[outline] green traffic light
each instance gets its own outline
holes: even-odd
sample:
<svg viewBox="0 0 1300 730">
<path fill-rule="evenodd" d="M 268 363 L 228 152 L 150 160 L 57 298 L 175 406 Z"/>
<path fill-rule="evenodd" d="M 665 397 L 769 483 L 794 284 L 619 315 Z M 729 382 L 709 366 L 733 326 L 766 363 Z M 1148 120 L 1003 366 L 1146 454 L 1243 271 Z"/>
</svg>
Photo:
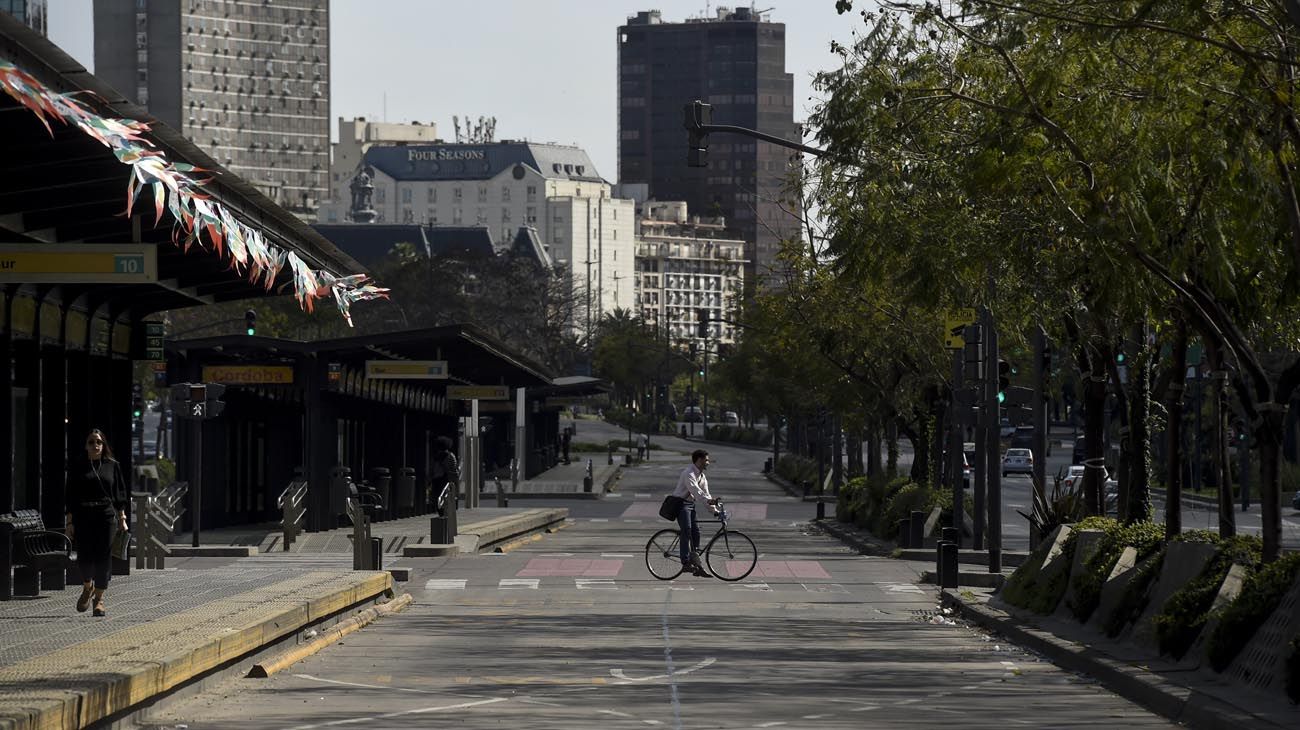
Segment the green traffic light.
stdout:
<svg viewBox="0 0 1300 730">
<path fill-rule="evenodd" d="M 1006 400 L 1006 396 L 1005 392 L 997 392 L 997 399 L 998 403 L 1002 403 Z"/>
<path fill-rule="evenodd" d="M 1123 364 L 1125 360 L 1125 353 L 1118 353 L 1116 357 L 1116 363 Z"/>
<path fill-rule="evenodd" d="M 246 332 L 248 336 L 254 336 L 255 334 L 255 329 L 251 327 L 250 327 L 246 329 Z"/>
<path fill-rule="evenodd" d="M 138 419 L 142 417 L 142 412 L 139 410 L 135 410 L 133 413 L 133 417 Z"/>
</svg>

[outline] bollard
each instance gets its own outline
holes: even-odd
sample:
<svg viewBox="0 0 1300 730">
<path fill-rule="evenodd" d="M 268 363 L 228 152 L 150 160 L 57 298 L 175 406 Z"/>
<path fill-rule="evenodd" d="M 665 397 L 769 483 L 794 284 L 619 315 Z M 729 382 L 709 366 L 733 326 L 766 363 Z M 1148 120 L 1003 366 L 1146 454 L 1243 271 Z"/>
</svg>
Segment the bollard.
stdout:
<svg viewBox="0 0 1300 730">
<path fill-rule="evenodd" d="M 897 536 L 896 538 L 900 548 L 907 549 L 911 547 L 909 543 L 910 519 L 903 519 L 898 521 L 897 526 Z"/>
<path fill-rule="evenodd" d="M 816 504 L 816 515 L 815 519 L 819 521 L 825 519 L 825 503 L 823 499 L 819 498 Z"/>
<path fill-rule="evenodd" d="M 613 446 L 607 446 L 608 452 L 608 458 L 607 465 L 614 465 L 613 452 Z"/>
<path fill-rule="evenodd" d="M 496 491 L 496 500 L 498 508 L 503 508 L 508 507 L 508 502 L 506 497 L 506 493 L 498 475 L 494 479 L 494 483 Z"/>
<path fill-rule="evenodd" d="M 939 581 L 941 588 L 957 588 L 959 584 L 958 555 L 958 545 L 944 542 L 940 549 L 941 558 L 940 562 Z"/>
<path fill-rule="evenodd" d="M 765 461 L 763 469 L 763 474 L 768 474 L 772 472 L 772 460 L 769 456 Z"/>
<path fill-rule="evenodd" d="M 392 494 L 392 479 L 390 470 L 386 467 L 372 467 L 369 472 L 370 476 L 370 484 L 373 491 L 379 495 L 383 509 L 379 511 L 380 521 L 394 517 Z"/>
<path fill-rule="evenodd" d="M 624 455 L 624 466 L 632 466 L 632 455 L 629 453 Z"/>
<path fill-rule="evenodd" d="M 370 540 L 370 569 L 378 571 L 383 569 L 383 539 L 379 537 L 372 537 Z"/>
<path fill-rule="evenodd" d="M 926 513 L 919 511 L 911 511 L 910 518 L 908 536 L 909 547 L 915 549 L 924 547 L 924 526 Z"/>
<path fill-rule="evenodd" d="M 805 480 L 802 484 L 803 496 L 806 497 L 810 496 L 812 488 L 812 482 L 809 480 Z"/>
</svg>

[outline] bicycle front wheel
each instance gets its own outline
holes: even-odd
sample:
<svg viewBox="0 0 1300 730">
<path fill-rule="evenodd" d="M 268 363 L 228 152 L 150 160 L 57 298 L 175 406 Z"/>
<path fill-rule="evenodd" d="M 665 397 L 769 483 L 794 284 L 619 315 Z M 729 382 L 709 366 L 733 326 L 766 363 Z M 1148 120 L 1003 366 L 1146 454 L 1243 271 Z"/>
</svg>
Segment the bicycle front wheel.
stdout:
<svg viewBox="0 0 1300 730">
<path fill-rule="evenodd" d="M 679 531 L 672 529 L 663 529 L 652 536 L 645 547 L 645 562 L 650 573 L 659 580 L 672 580 L 682 573 L 683 569 L 679 553 Z"/>
<path fill-rule="evenodd" d="M 716 534 L 705 549 L 705 557 L 708 569 L 714 575 L 724 581 L 738 581 L 748 576 L 756 568 L 757 552 L 754 542 L 744 533 L 732 529 Z"/>
</svg>

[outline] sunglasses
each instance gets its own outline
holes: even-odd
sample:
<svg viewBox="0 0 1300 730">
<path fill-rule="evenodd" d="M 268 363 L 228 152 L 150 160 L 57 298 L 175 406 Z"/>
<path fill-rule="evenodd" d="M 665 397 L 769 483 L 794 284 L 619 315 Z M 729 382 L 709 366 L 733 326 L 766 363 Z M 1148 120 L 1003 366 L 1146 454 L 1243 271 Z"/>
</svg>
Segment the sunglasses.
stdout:
<svg viewBox="0 0 1300 730">
<path fill-rule="evenodd" d="M 98 445 L 102 445 L 104 442 L 101 440 L 88 440 L 86 443 L 87 446 Z"/>
</svg>

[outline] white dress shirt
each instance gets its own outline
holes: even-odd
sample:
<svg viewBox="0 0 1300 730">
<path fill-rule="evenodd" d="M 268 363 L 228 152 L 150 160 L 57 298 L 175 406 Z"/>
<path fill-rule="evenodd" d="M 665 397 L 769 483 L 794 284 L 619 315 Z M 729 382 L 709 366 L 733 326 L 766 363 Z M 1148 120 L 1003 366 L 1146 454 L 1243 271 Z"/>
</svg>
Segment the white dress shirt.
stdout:
<svg viewBox="0 0 1300 730">
<path fill-rule="evenodd" d="M 685 468 L 680 474 L 678 482 L 674 490 L 673 495 L 681 498 L 699 503 L 706 504 L 712 499 L 709 489 L 706 475 L 693 462 L 689 467 Z"/>
</svg>

